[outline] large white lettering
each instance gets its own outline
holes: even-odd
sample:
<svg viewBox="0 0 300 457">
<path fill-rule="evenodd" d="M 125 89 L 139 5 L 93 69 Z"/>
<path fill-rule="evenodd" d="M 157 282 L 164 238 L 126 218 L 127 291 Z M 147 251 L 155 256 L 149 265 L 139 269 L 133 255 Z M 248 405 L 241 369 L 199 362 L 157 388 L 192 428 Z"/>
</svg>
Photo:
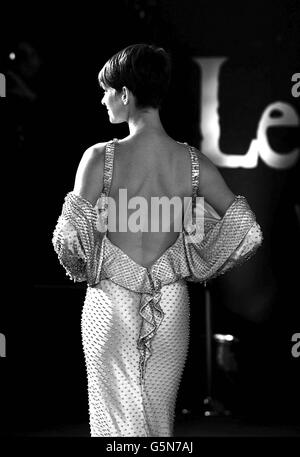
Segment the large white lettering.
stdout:
<svg viewBox="0 0 300 457">
<path fill-rule="evenodd" d="M 278 169 L 286 169 L 295 165 L 299 157 L 299 149 L 295 149 L 288 153 L 284 154 L 279 154 L 270 147 L 267 137 L 267 128 L 274 126 L 295 126 L 299 125 L 299 119 L 294 109 L 286 103 L 282 102 L 276 102 L 267 106 L 263 113 L 258 126 L 257 135 L 257 151 L 264 162 L 271 167 Z M 274 117 L 275 113 L 277 117 Z"/>
<path fill-rule="evenodd" d="M 226 154 L 221 151 L 219 147 L 220 133 L 221 135 L 218 111 L 219 107 L 218 101 L 219 79 L 220 68 L 227 59 L 226 57 L 212 58 L 203 58 L 195 57 L 194 60 L 200 68 L 202 73 L 201 82 L 201 99 L 200 128 L 203 135 L 202 150 L 216 165 L 222 167 L 235 168 L 239 167 L 246 168 L 256 168 L 259 156 L 269 166 L 278 169 L 285 169 L 294 166 L 299 158 L 299 148 L 284 154 L 280 154 L 273 150 L 268 142 L 267 133 L 267 129 L 271 126 L 288 126 L 295 127 L 300 125 L 300 120 L 298 115 L 291 105 L 283 102 L 276 102 L 271 104 L 266 107 L 258 124 L 257 135 L 251 142 L 248 151 L 244 154 L 238 155 Z M 273 117 L 275 109 L 280 116 Z"/>
</svg>

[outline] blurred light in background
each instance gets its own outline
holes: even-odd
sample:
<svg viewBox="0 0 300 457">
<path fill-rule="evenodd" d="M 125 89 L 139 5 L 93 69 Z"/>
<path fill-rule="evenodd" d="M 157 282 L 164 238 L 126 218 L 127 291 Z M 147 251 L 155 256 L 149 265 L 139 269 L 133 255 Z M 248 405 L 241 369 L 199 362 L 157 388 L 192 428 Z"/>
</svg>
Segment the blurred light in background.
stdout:
<svg viewBox="0 0 300 457">
<path fill-rule="evenodd" d="M 231 342 L 237 339 L 232 335 L 228 334 L 215 334 L 214 337 L 215 340 L 219 342 Z"/>
</svg>

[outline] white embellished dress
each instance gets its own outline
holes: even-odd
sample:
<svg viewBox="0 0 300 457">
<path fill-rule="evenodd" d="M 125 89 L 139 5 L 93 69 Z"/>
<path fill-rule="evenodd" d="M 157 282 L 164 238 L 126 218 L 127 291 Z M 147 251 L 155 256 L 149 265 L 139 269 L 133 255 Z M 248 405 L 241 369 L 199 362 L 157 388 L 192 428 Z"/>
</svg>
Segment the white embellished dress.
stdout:
<svg viewBox="0 0 300 457">
<path fill-rule="evenodd" d="M 60 261 L 73 281 L 87 281 L 87 288 L 81 321 L 83 349 L 87 371 L 90 431 L 92 437 L 173 437 L 174 417 L 177 395 L 188 351 L 189 339 L 189 298 L 186 281 L 204 282 L 219 275 L 250 258 L 262 242 L 262 232 L 244 196 L 237 196 L 222 218 L 202 199 L 198 204 L 199 163 L 197 153 L 194 148 L 184 143 L 189 150 L 192 168 L 191 178 L 193 190 L 191 219 L 186 221 L 174 244 L 170 247 L 148 268 L 139 265 L 107 238 L 107 220 L 108 198 L 112 177 L 115 143 L 119 140 L 115 139 L 106 144 L 103 189 L 102 195 L 95 206 L 73 192 L 67 193 L 53 236 L 53 245 Z M 203 230 L 196 235 L 195 228 L 200 221 L 197 217 L 197 205 L 202 207 Z"/>
</svg>

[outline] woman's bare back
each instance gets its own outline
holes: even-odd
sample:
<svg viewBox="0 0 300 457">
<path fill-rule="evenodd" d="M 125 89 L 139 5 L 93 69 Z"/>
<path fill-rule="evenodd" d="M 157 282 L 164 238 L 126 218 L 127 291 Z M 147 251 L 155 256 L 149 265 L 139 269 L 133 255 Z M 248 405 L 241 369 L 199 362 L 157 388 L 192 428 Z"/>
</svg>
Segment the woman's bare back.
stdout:
<svg viewBox="0 0 300 457">
<path fill-rule="evenodd" d="M 124 139 L 117 142 L 115 148 L 113 173 L 110 194 L 116 205 L 116 231 L 108 231 L 108 238 L 138 264 L 147 267 L 154 263 L 176 240 L 179 234 L 174 227 L 175 220 L 172 206 L 168 202 L 172 197 L 177 196 L 181 199 L 183 208 L 183 198 L 192 196 L 191 165 L 190 155 L 186 145 L 180 144 L 169 137 L 150 137 L 146 138 L 141 136 L 140 138 Z M 141 219 L 137 219 L 133 216 L 137 211 L 141 211 L 141 203 L 147 205 L 147 213 L 143 213 L 146 223 L 140 231 L 135 232 L 128 227 L 128 222 L 136 220 L 137 224 L 142 223 Z M 165 208 L 170 207 L 170 219 L 168 211 L 160 212 L 159 221 L 155 210 L 151 212 L 151 205 L 154 201 L 153 197 L 165 197 Z M 124 189 L 121 199 L 127 196 L 127 216 L 121 200 L 119 203 L 120 189 Z M 123 217 L 122 223 L 127 225 L 127 231 L 120 231 L 119 222 Z M 158 231 L 151 231 L 151 224 L 158 222 Z M 135 197 L 143 197 L 139 199 L 132 200 L 132 206 L 129 210 L 130 200 Z M 182 210 L 180 216 L 180 224 L 182 221 Z M 165 223 L 170 223 L 169 229 Z"/>
</svg>

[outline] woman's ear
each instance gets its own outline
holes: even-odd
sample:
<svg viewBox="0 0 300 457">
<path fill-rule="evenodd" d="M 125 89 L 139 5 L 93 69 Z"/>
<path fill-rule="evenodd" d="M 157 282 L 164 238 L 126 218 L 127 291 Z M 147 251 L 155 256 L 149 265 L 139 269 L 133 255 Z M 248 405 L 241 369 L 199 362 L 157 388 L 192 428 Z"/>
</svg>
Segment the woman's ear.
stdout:
<svg viewBox="0 0 300 457">
<path fill-rule="evenodd" d="M 122 89 L 122 96 L 121 94 L 122 101 L 124 105 L 127 105 L 129 100 L 129 92 L 127 87 L 125 86 L 123 86 Z"/>
</svg>

